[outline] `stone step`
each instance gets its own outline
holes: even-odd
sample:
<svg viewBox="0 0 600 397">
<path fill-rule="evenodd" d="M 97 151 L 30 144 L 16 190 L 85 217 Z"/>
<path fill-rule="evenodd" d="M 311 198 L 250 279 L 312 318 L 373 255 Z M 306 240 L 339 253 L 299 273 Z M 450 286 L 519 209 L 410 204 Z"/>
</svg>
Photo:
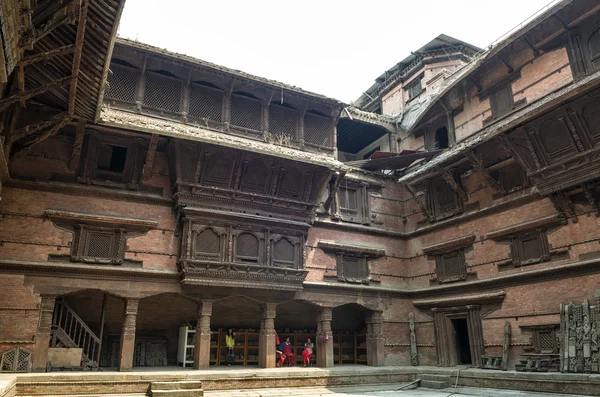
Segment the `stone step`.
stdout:
<svg viewBox="0 0 600 397">
<path fill-rule="evenodd" d="M 447 387 L 448 387 L 448 383 L 444 381 L 426 380 L 421 379 L 420 386 L 421 387 L 432 389 L 443 389 Z"/>
<path fill-rule="evenodd" d="M 151 390 L 150 395 L 153 397 L 201 397 L 205 394 L 202 389 L 177 389 L 175 390 Z"/>
<path fill-rule="evenodd" d="M 172 382 L 165 381 L 151 382 L 150 387 L 150 391 L 167 390 L 179 390 L 198 389 L 202 389 L 202 382 L 194 380 L 186 380 L 184 381 L 170 381 Z"/>
<path fill-rule="evenodd" d="M 423 380 L 427 380 L 443 382 L 450 382 L 452 377 L 446 374 L 438 374 L 422 373 L 424 374 L 419 374 L 418 377 L 419 378 Z"/>
</svg>

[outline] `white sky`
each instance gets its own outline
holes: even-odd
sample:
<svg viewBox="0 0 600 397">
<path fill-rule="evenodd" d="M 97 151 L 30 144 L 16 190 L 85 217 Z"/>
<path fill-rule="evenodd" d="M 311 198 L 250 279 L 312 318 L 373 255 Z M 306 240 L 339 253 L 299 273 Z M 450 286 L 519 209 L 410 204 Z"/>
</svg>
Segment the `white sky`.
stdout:
<svg viewBox="0 0 600 397">
<path fill-rule="evenodd" d="M 547 4 L 551 0 L 424 0 L 418 1 L 396 0 L 313 0 L 293 1 L 286 0 L 146 0 L 127 0 L 119 28 L 119 36 L 128 38 L 271 79 L 294 85 L 347 102 L 355 100 L 372 84 L 375 78 L 441 33 L 480 47 L 486 46 Z"/>
</svg>

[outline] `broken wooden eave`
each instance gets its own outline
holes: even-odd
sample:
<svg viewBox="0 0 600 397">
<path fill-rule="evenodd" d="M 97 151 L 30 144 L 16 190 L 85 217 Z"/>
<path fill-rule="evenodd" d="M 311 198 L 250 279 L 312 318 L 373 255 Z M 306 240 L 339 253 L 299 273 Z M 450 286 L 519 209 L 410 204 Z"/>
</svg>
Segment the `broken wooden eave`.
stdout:
<svg viewBox="0 0 600 397">
<path fill-rule="evenodd" d="M 396 132 L 397 128 L 396 127 L 395 118 L 366 111 L 350 106 L 349 107 L 345 107 L 341 113 L 340 117 L 355 121 L 374 125 L 385 129 L 389 132 Z"/>
<path fill-rule="evenodd" d="M 104 106 L 98 124 L 118 129 L 125 129 L 144 132 L 153 134 L 223 146 L 270 156 L 282 157 L 293 161 L 325 167 L 334 171 L 350 170 L 343 163 L 326 154 L 307 152 L 291 148 L 245 138 L 223 132 L 154 117 L 114 109 Z"/>
<path fill-rule="evenodd" d="M 445 151 L 422 166 L 407 174 L 398 179 L 400 183 L 413 183 L 414 180 L 421 179 L 430 174 L 438 172 L 436 168 L 452 161 L 456 161 L 466 156 L 466 153 L 474 149 L 480 145 L 522 124 L 523 122 L 550 110 L 554 107 L 583 93 L 591 90 L 597 87 L 600 83 L 600 70 L 553 93 L 541 98 L 514 112 L 500 119 L 494 123 L 474 134 L 455 146 Z"/>
</svg>

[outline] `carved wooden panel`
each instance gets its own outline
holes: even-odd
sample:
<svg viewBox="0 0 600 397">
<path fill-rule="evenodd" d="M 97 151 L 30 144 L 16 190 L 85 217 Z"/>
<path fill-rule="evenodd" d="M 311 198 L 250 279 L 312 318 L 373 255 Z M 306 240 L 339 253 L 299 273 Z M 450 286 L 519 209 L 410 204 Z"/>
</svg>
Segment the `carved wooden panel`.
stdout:
<svg viewBox="0 0 600 397">
<path fill-rule="evenodd" d="M 368 282 L 369 276 L 369 269 L 367 259 L 363 256 L 349 255 L 345 253 L 341 253 L 337 255 L 337 262 L 336 264 L 338 280 L 353 283 L 364 283 Z"/>
<path fill-rule="evenodd" d="M 84 225 L 77 225 L 72 245 L 71 260 L 81 262 L 99 263 L 122 264 L 124 257 L 124 249 L 126 237 L 124 231 L 120 229 L 113 229 L 109 228 Z"/>
<path fill-rule="evenodd" d="M 291 242 L 288 238 L 283 237 L 273 243 L 273 264 L 276 266 L 292 267 L 296 267 L 297 261 L 297 254 L 295 244 Z"/>
<path fill-rule="evenodd" d="M 582 304 L 561 304 L 561 325 L 560 346 L 562 359 L 561 362 L 561 371 L 566 372 L 573 372 L 600 373 L 600 350 L 598 347 L 600 342 L 599 338 L 600 322 L 600 297 L 596 297 L 595 301 L 595 305 L 590 305 L 586 299 Z"/>
<path fill-rule="evenodd" d="M 205 228 L 197 233 L 195 237 L 194 252 L 194 258 L 202 258 L 214 260 L 220 260 L 221 246 L 221 235 L 212 228 Z"/>
<path fill-rule="evenodd" d="M 235 255 L 236 261 L 258 263 L 260 255 L 260 243 L 258 238 L 255 234 L 248 232 L 243 232 L 236 236 L 236 243 L 235 247 L 236 253 Z"/>
<path fill-rule="evenodd" d="M 273 159 L 249 156 L 244 156 L 242 166 L 241 187 L 240 185 L 241 190 L 255 193 L 268 194 L 272 176 L 275 167 Z"/>
<path fill-rule="evenodd" d="M 30 372 L 31 368 L 31 353 L 29 350 L 19 347 L 12 349 L 7 351 L 3 353 L 0 363 L 0 372 Z"/>
<path fill-rule="evenodd" d="M 281 167 L 279 174 L 279 181 L 278 196 L 291 199 L 302 200 L 308 174 L 304 172 L 304 168 L 292 163 L 287 163 Z"/>
<path fill-rule="evenodd" d="M 204 185 L 220 187 L 230 187 L 232 176 L 235 164 L 235 161 L 231 160 L 235 158 L 234 152 L 215 148 L 205 149 L 205 153 L 203 161 L 203 168 L 200 183 Z"/>
<path fill-rule="evenodd" d="M 548 260 L 550 257 L 546 234 L 544 230 L 535 230 L 537 231 L 530 232 L 513 237 L 511 244 L 511 253 L 514 266 L 519 266 L 537 263 L 541 261 Z"/>
</svg>

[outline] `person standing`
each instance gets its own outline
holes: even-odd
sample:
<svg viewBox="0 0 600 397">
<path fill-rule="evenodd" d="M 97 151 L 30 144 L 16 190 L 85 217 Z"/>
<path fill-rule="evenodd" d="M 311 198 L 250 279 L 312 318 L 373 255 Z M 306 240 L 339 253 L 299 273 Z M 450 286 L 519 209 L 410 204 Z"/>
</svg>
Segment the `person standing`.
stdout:
<svg viewBox="0 0 600 397">
<path fill-rule="evenodd" d="M 231 364 L 235 362 L 234 350 L 235 342 L 235 334 L 231 328 L 230 328 L 227 333 L 225 337 L 226 347 L 227 345 L 228 350 L 226 358 L 226 363 L 230 366 L 232 365 Z"/>
</svg>

